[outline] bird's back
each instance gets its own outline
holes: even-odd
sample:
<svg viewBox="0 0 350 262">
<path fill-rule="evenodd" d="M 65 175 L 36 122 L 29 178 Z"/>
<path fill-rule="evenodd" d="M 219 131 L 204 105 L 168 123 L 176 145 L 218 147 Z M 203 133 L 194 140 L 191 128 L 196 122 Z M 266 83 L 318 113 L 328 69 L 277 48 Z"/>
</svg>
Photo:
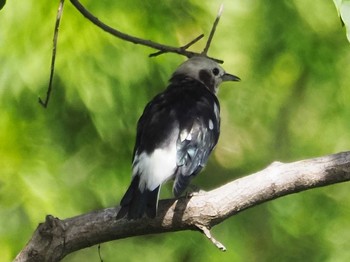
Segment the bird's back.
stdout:
<svg viewBox="0 0 350 262">
<path fill-rule="evenodd" d="M 148 103 L 142 115 L 139 120 L 137 128 L 137 134 L 133 158 L 135 157 L 135 153 L 145 151 L 149 153 L 153 151 L 157 148 L 167 146 L 174 130 L 180 131 L 185 129 L 189 130 L 196 119 L 200 121 L 209 128 L 209 120 L 214 121 L 217 125 L 213 132 L 219 134 L 219 103 L 217 98 L 205 88 L 203 84 L 198 81 L 191 79 L 184 79 L 182 81 L 171 83 L 164 92 L 157 95 Z"/>
</svg>

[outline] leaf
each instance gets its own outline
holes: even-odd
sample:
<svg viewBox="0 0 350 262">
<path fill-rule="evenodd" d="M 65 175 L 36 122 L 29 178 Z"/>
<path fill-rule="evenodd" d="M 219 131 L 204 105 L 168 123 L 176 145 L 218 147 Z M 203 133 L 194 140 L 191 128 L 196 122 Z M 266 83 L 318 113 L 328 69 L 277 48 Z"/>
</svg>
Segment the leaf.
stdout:
<svg viewBox="0 0 350 262">
<path fill-rule="evenodd" d="M 6 0 L 0 0 L 0 10 L 3 8 L 6 3 Z"/>
<path fill-rule="evenodd" d="M 350 43 L 350 0 L 333 0 L 338 12 L 339 17 L 340 16 L 342 24 L 345 25 L 347 33 L 347 38 Z"/>
</svg>

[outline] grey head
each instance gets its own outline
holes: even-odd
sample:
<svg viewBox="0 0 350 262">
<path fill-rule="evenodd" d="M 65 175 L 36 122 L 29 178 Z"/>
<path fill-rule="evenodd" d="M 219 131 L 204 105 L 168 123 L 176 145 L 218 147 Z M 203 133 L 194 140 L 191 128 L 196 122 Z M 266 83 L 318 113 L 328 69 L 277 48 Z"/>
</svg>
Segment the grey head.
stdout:
<svg viewBox="0 0 350 262">
<path fill-rule="evenodd" d="M 234 75 L 226 73 L 224 69 L 216 62 L 208 58 L 199 56 L 196 56 L 189 59 L 180 65 L 173 74 L 172 79 L 179 77 L 189 77 L 193 79 L 197 80 L 203 83 L 212 93 L 216 94 L 219 86 L 222 82 L 227 81 L 240 81 L 240 78 Z"/>
</svg>

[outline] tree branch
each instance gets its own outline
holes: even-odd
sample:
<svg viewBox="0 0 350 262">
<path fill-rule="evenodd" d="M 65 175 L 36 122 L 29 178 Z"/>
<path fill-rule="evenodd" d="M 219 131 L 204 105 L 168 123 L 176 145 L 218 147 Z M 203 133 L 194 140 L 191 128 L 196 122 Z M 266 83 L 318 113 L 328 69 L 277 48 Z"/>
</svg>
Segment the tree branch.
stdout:
<svg viewBox="0 0 350 262">
<path fill-rule="evenodd" d="M 50 75 L 49 84 L 45 100 L 42 100 L 39 96 L 39 103 L 45 108 L 47 108 L 52 89 L 53 78 L 54 74 L 55 64 L 57 45 L 59 27 L 63 11 L 64 1 L 65 0 L 60 0 L 59 7 L 57 13 L 55 26 L 53 40 L 53 45 L 51 63 Z"/>
<path fill-rule="evenodd" d="M 204 37 L 204 34 L 199 35 L 198 37 L 191 41 L 187 44 L 181 47 L 180 48 L 180 49 L 185 50 L 197 42 Z M 165 50 L 161 50 L 161 51 L 156 52 L 149 55 L 149 57 L 153 57 L 158 56 L 162 54 L 169 52 Z"/>
<path fill-rule="evenodd" d="M 289 163 L 275 162 L 260 172 L 241 178 L 208 192 L 196 194 L 189 198 L 185 197 L 177 199 L 160 200 L 157 218 L 151 219 L 147 218 L 129 221 L 125 219 L 117 220 L 115 218 L 119 208 L 108 208 L 62 220 L 47 215 L 46 221 L 38 226 L 31 239 L 24 249 L 18 255 L 14 261 L 58 261 L 70 253 L 103 242 L 140 235 L 187 230 L 194 230 L 201 231 L 220 249 L 225 250 L 223 245 L 210 235 L 210 228 L 222 222 L 226 219 L 246 209 L 267 201 L 286 195 L 295 193 L 317 187 L 325 186 L 350 180 L 350 151 L 312 159 Z"/>
<path fill-rule="evenodd" d="M 189 43 L 182 47 L 174 47 L 143 39 L 133 36 L 124 33 L 109 26 L 102 22 L 96 17 L 92 14 L 77 0 L 70 0 L 73 5 L 83 16 L 89 20 L 94 24 L 106 32 L 111 34 L 123 40 L 136 44 L 140 44 L 155 49 L 159 50 L 159 52 L 150 55 L 151 57 L 159 55 L 165 53 L 174 53 L 185 56 L 189 58 L 195 56 L 205 56 L 219 63 L 223 63 L 223 61 L 218 59 L 207 56 L 206 53 L 199 53 L 185 50 L 199 40 L 198 37 L 193 40 Z"/>
<path fill-rule="evenodd" d="M 221 5 L 218 15 L 214 23 L 208 40 L 204 49 L 202 53 L 193 52 L 186 50 L 190 47 L 204 37 L 203 33 L 185 45 L 180 47 L 174 47 L 143 39 L 133 36 L 124 33 L 109 26 L 102 22 L 96 17 L 92 14 L 77 0 L 70 0 L 74 7 L 86 18 L 98 27 L 114 36 L 126 41 L 150 47 L 159 51 L 155 53 L 150 54 L 149 57 L 153 57 L 158 56 L 165 53 L 174 53 L 185 56 L 189 58 L 195 56 L 204 56 L 215 61 L 219 63 L 223 63 L 223 60 L 211 57 L 210 58 L 207 54 L 209 48 L 218 23 L 220 18 L 223 6 Z M 45 100 L 42 100 L 39 96 L 39 103 L 45 108 L 47 108 L 49 101 L 52 89 L 53 78 L 54 74 L 55 64 L 57 45 L 58 33 L 64 4 L 64 0 L 60 0 L 59 8 L 58 8 L 55 27 L 53 41 L 53 46 L 51 63 L 50 78 L 46 96 Z"/>
<path fill-rule="evenodd" d="M 205 47 L 202 52 L 203 53 L 201 54 L 206 56 L 210 46 L 212 40 L 216 30 L 216 28 L 218 24 L 223 11 L 223 4 L 221 4 L 221 5 L 218 12 L 217 16 L 214 22 L 208 39 Z"/>
</svg>

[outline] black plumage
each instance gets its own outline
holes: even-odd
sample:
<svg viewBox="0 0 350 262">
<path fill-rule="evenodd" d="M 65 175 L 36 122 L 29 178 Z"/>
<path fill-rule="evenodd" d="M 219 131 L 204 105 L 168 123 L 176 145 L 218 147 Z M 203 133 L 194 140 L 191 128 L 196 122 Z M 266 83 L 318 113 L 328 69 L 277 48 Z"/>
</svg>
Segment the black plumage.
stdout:
<svg viewBox="0 0 350 262">
<path fill-rule="evenodd" d="M 205 165 L 210 154 L 218 141 L 220 130 L 219 102 L 216 96 L 216 91 L 225 74 L 231 80 L 238 80 L 238 78 L 225 73 L 215 62 L 205 58 L 190 60 L 189 67 L 185 64 L 175 72 L 166 90 L 153 98 L 146 106 L 143 113 L 138 122 L 136 140 L 133 157 L 133 177 L 132 182 L 121 201 L 121 209 L 118 214 L 117 219 L 127 215 L 128 219 L 140 218 L 145 214 L 150 217 L 156 217 L 159 190 L 162 184 L 170 179 L 174 179 L 173 192 L 176 197 L 180 196 L 193 178 L 198 174 Z"/>
</svg>

